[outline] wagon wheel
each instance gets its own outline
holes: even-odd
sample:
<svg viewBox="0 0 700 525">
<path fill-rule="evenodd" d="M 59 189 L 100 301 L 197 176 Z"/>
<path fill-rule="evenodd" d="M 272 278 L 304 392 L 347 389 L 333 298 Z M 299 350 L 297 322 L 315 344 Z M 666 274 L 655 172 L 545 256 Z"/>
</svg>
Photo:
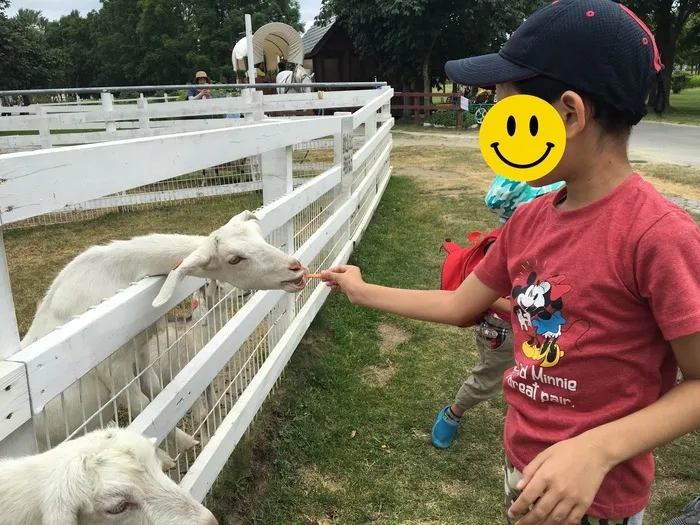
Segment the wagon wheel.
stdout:
<svg viewBox="0 0 700 525">
<path fill-rule="evenodd" d="M 481 125 L 487 112 L 487 108 L 480 107 L 474 112 L 476 123 L 480 125 Z"/>
</svg>

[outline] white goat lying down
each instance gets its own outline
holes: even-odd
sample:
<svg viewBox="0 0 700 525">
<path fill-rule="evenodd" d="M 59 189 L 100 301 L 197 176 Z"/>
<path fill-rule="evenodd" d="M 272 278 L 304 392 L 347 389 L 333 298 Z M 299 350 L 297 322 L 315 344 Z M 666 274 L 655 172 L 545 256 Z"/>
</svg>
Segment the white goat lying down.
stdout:
<svg viewBox="0 0 700 525">
<path fill-rule="evenodd" d="M 22 341 L 22 347 L 29 345 L 133 283 L 149 276 L 168 275 L 153 304 L 157 308 L 170 299 L 178 283 L 187 276 L 207 278 L 229 284 L 243 290 L 265 290 L 280 289 L 290 293 L 304 290 L 306 269 L 295 259 L 267 243 L 253 213 L 245 211 L 233 217 L 226 225 L 206 236 L 154 234 L 91 247 L 71 261 L 57 276 L 39 306 L 31 327 Z M 146 329 L 112 355 L 111 364 L 108 359 L 82 379 L 82 396 L 77 382 L 64 393 L 64 402 L 58 396 L 45 407 L 46 418 L 37 418 L 39 450 L 48 450 L 47 435 L 52 446 L 66 438 L 66 422 L 70 433 L 83 425 L 84 414 L 90 417 L 108 400 L 117 395 L 117 403 L 136 417 L 163 388 L 155 372 L 147 367 L 150 362 L 148 334 Z M 174 437 L 177 451 L 187 450 L 198 443 L 194 438 L 176 428 Z M 113 405 L 101 412 L 102 420 L 115 418 Z M 90 430 L 100 426 L 100 418 L 94 418 L 86 427 Z M 144 371 L 140 381 L 134 381 L 138 371 Z"/>
<path fill-rule="evenodd" d="M 0 523 L 7 525 L 217 525 L 217 521 L 211 513 L 163 473 L 163 453 L 155 447 L 155 442 L 126 429 L 107 428 L 61 444 L 49 451 L 41 454 L 11 459 L 0 460 Z"/>
</svg>

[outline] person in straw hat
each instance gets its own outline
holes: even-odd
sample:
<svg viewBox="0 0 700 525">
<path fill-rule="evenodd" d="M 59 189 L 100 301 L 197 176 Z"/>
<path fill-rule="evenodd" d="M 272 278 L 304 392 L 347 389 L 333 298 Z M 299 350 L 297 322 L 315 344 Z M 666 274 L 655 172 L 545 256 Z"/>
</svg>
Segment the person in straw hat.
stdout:
<svg viewBox="0 0 700 525">
<path fill-rule="evenodd" d="M 209 89 L 204 89 L 200 90 L 194 87 L 193 87 L 188 90 L 187 95 L 187 100 L 197 100 L 213 98 L 213 95 Z M 194 84 L 197 85 L 207 84 L 211 84 L 209 77 L 205 71 L 198 71 L 195 76 Z"/>
</svg>

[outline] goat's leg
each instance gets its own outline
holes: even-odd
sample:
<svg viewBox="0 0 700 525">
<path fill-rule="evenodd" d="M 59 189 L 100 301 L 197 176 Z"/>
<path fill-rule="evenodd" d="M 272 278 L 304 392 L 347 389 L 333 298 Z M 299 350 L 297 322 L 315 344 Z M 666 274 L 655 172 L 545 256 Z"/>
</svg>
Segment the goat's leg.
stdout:
<svg viewBox="0 0 700 525">
<path fill-rule="evenodd" d="M 197 428 L 201 427 L 200 438 L 202 446 L 206 446 L 211 436 L 215 431 L 217 427 L 216 418 L 216 398 L 213 385 L 209 384 L 204 393 L 204 399 L 198 398 L 191 408 L 194 426 Z M 202 423 L 206 418 L 206 422 Z"/>
<path fill-rule="evenodd" d="M 134 347 L 132 351 L 135 353 L 135 361 L 136 365 L 134 373 L 140 376 L 139 380 L 142 393 L 152 401 L 162 390 L 162 385 L 160 379 L 152 366 L 149 344 L 150 337 L 146 330 L 135 336 L 133 343 Z M 157 328 L 156 326 L 156 333 L 155 337 L 158 337 Z"/>
<path fill-rule="evenodd" d="M 132 418 L 138 416 L 150 401 L 143 393 L 136 382 L 132 382 L 129 386 L 118 395 L 117 402 L 121 405 L 129 408 Z M 177 452 L 184 452 L 200 444 L 196 439 L 178 428 L 176 428 L 168 434 L 168 439 L 175 443 Z"/>
</svg>

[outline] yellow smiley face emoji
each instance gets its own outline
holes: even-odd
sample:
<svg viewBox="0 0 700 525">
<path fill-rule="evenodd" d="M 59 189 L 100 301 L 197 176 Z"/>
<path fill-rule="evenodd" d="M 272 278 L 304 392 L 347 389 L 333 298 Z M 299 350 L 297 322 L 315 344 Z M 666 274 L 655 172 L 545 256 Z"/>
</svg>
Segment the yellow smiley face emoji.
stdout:
<svg viewBox="0 0 700 525">
<path fill-rule="evenodd" d="M 492 170 L 511 180 L 524 182 L 531 181 L 544 177 L 554 169 L 562 158 L 566 144 L 566 136 L 563 121 L 554 107 L 541 99 L 530 95 L 513 95 L 500 100 L 488 111 L 481 126 L 479 137 L 480 147 L 483 157 Z"/>
</svg>

